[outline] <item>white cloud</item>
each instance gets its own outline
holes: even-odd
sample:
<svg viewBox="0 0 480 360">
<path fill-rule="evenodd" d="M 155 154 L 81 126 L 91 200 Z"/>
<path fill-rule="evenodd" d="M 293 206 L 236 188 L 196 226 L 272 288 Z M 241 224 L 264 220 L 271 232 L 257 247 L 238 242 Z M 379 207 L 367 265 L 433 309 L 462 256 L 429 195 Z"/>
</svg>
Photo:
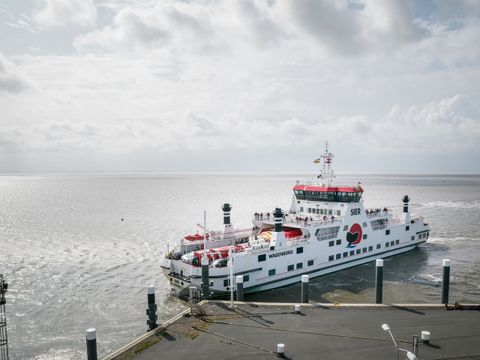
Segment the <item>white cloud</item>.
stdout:
<svg viewBox="0 0 480 360">
<path fill-rule="evenodd" d="M 7 93 L 17 93 L 23 91 L 29 87 L 27 80 L 21 75 L 13 64 L 5 58 L 0 51 L 0 93 L 4 92 Z"/>
<path fill-rule="evenodd" d="M 47 27 L 54 26 L 58 26 L 77 25 L 87 27 L 95 26 L 97 14 L 93 0 L 43 0 L 42 7 L 34 12 L 33 18 L 36 23 Z"/>
<path fill-rule="evenodd" d="M 45 55 L 0 58 L 0 79 L 10 79 L 8 96 L 0 97 L 1 118 L 0 145 L 4 152 L 41 156 L 48 151 L 67 155 L 86 152 L 103 156 L 141 156 L 146 152 L 174 160 L 180 152 L 199 156 L 208 153 L 278 152 L 307 156 L 327 139 L 337 148 L 391 156 L 406 153 L 422 156 L 442 156 L 446 148 L 455 153 L 479 154 L 479 113 L 480 51 L 473 45 L 480 41 L 480 22 L 472 17 L 453 30 L 445 19 L 414 19 L 408 1 L 375 2 L 314 1 L 300 0 L 295 3 L 278 1 L 176 2 L 111 0 L 99 2 L 99 27 L 75 32 L 74 53 L 61 56 Z M 16 84 L 27 78 L 37 91 L 20 91 L 11 96 Z M 284 168 L 289 166 L 279 158 L 277 165 Z"/>
</svg>

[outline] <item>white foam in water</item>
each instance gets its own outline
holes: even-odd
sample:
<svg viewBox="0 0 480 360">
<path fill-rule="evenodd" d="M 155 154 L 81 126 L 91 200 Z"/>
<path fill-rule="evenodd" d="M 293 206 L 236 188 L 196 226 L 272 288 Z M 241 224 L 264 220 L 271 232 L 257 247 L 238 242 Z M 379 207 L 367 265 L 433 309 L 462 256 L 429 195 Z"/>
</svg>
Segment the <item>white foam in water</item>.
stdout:
<svg viewBox="0 0 480 360">
<path fill-rule="evenodd" d="M 475 200 L 473 201 L 437 201 L 429 202 L 422 204 L 419 205 L 420 208 L 447 208 L 470 209 L 480 209 L 480 202 L 479 200 Z"/>
<path fill-rule="evenodd" d="M 432 237 L 428 239 L 428 242 L 433 243 L 444 243 L 453 242 L 472 241 L 480 241 L 480 239 L 476 239 L 464 237 L 442 238 L 444 237 Z"/>
</svg>

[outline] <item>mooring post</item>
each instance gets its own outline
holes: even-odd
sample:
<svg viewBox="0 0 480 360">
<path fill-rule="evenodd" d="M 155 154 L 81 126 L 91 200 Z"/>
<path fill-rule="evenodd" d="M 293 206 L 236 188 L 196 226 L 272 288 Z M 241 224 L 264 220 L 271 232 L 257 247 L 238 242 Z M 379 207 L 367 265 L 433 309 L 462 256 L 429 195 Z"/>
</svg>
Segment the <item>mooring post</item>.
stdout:
<svg viewBox="0 0 480 360">
<path fill-rule="evenodd" d="M 96 329 L 94 328 L 90 328 L 86 330 L 86 336 L 87 356 L 87 360 L 97 360 L 97 350 L 96 333 Z"/>
<path fill-rule="evenodd" d="M 380 304 L 382 303 L 383 293 L 383 259 L 376 259 L 376 304 Z"/>
<path fill-rule="evenodd" d="M 244 293 L 243 282 L 244 280 L 243 275 L 239 275 L 237 276 L 236 277 L 236 300 L 239 301 L 244 301 Z"/>
<path fill-rule="evenodd" d="M 210 297 L 209 284 L 209 263 L 208 259 L 205 255 L 201 260 L 201 266 L 202 282 L 201 289 L 202 287 L 203 297 L 205 299 L 209 299 Z"/>
<path fill-rule="evenodd" d="M 309 301 L 309 275 L 302 275 L 301 280 L 301 302 L 304 303 L 308 303 Z"/>
<path fill-rule="evenodd" d="M 152 284 L 151 286 L 149 286 L 147 291 L 148 303 L 148 308 L 146 309 L 146 313 L 148 317 L 147 321 L 147 325 L 149 326 L 148 332 L 156 328 L 157 326 L 157 313 L 156 315 L 157 310 L 157 306 L 155 302 L 155 288 Z"/>
<path fill-rule="evenodd" d="M 447 305 L 449 300 L 449 290 L 450 270 L 450 265 L 451 261 L 448 259 L 443 259 L 443 271 L 442 292 L 442 304 L 443 304 Z"/>
<path fill-rule="evenodd" d="M 277 346 L 277 356 L 281 358 L 284 358 L 285 356 L 285 344 L 281 343 L 278 343 Z"/>
</svg>

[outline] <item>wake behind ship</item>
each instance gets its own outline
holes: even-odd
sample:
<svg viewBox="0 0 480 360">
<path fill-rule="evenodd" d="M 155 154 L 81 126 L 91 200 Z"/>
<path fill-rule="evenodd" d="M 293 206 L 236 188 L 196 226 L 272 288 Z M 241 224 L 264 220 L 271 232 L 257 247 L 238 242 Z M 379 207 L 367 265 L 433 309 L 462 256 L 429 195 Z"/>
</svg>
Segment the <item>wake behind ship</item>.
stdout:
<svg viewBox="0 0 480 360">
<path fill-rule="evenodd" d="M 362 197 L 364 190 L 359 183 L 353 186 L 333 185 L 334 173 L 332 167 L 333 156 L 326 145 L 325 152 L 315 163 L 322 164 L 318 180 L 302 184 L 298 182 L 293 188 L 292 206 L 287 213 L 277 208 L 271 213 L 254 213 L 253 228 L 234 229 L 230 221 L 231 205 L 223 205 L 224 219 L 224 229 L 220 231 L 208 231 L 204 227 L 204 234 L 189 235 L 180 240 L 179 248 L 167 253 L 162 263 L 163 272 L 176 292 L 181 296 L 192 286 L 209 290 L 216 296 L 229 293 L 235 285 L 236 275 L 243 275 L 245 294 L 277 288 L 299 282 L 301 275 L 307 274 L 312 278 L 356 266 L 377 259 L 399 254 L 413 249 L 428 239 L 430 228 L 423 218 L 410 213 L 408 195 L 403 196 L 403 212 L 395 214 L 388 208 L 368 210 L 364 208 Z M 202 286 L 202 266 L 204 270 L 208 267 L 209 287 Z"/>
</svg>

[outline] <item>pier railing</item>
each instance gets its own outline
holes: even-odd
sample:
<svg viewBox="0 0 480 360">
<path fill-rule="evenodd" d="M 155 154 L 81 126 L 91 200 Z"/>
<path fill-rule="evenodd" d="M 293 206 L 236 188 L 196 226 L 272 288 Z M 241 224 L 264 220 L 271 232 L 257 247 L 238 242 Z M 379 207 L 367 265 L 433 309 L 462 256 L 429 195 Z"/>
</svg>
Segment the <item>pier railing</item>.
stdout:
<svg viewBox="0 0 480 360">
<path fill-rule="evenodd" d="M 430 340 L 428 344 L 420 344 L 418 351 L 418 358 L 424 360 L 436 360 L 459 359 L 467 359 L 480 357 L 480 334 L 478 335 L 434 338 Z"/>
</svg>

